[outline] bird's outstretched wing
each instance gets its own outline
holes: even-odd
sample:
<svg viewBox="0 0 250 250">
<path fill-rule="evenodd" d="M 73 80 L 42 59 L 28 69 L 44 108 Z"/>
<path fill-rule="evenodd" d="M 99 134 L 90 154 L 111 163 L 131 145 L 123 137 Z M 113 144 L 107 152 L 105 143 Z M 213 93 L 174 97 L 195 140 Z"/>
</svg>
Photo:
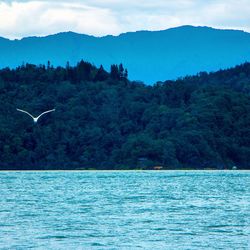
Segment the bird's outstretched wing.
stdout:
<svg viewBox="0 0 250 250">
<path fill-rule="evenodd" d="M 29 113 L 28 112 L 17 108 L 18 111 L 28 114 L 32 119 L 34 119 L 36 118 Z"/>
<path fill-rule="evenodd" d="M 37 117 L 36 118 L 37 120 L 43 115 L 47 113 L 55 111 L 55 109 L 51 109 L 53 110 L 49 110 L 42 113 Z"/>
</svg>

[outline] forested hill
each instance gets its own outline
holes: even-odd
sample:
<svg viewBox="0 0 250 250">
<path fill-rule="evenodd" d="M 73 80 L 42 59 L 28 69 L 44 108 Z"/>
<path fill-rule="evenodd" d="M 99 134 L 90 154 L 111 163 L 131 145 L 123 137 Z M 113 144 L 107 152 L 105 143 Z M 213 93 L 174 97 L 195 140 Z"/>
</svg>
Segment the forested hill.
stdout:
<svg viewBox="0 0 250 250">
<path fill-rule="evenodd" d="M 201 71 L 213 71 L 230 67 L 243 63 L 250 60 L 250 33 L 237 30 L 223 30 L 206 27 L 182 26 L 160 31 L 144 31 L 130 32 L 115 36 L 96 37 L 70 32 L 61 33 L 44 37 L 29 37 L 18 40 L 0 39 L 0 68 L 7 67 L 15 67 L 25 63 L 39 64 L 42 63 L 46 64 L 49 59 L 55 66 L 64 66 L 68 60 L 72 66 L 82 59 L 97 65 L 102 64 L 107 71 L 111 64 L 116 64 L 123 63 L 127 67 L 130 74 L 130 79 L 135 80 L 141 80 L 148 84 L 152 84 L 159 80 L 172 79 L 192 74 L 196 74 Z"/>
<path fill-rule="evenodd" d="M 7 68 L 0 70 L 0 169 L 133 169 L 137 168 L 150 169 L 156 166 L 162 166 L 167 169 L 192 168 L 216 168 L 220 169 L 231 168 L 235 165 L 241 169 L 250 169 L 250 64 L 246 63 L 235 68 L 210 74 L 202 73 L 196 76 L 183 78 L 175 81 L 160 82 L 152 86 L 147 86 L 142 83 L 127 81 L 127 72 L 122 66 L 112 65 L 109 73 L 88 63 L 81 61 L 75 67 L 55 68 L 49 64 L 45 66 L 24 65 L 13 70 Z M 16 110 L 16 108 L 24 109 L 35 115 L 49 109 L 56 108 L 56 111 L 45 115 L 35 125 L 29 116 Z"/>
</svg>

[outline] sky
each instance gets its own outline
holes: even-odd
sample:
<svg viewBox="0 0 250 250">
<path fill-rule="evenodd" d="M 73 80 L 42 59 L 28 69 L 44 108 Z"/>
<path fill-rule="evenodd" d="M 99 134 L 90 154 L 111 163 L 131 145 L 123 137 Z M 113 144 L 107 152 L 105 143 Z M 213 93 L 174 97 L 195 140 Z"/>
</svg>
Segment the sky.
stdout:
<svg viewBox="0 0 250 250">
<path fill-rule="evenodd" d="M 238 29 L 250 32 L 250 0 L 62 0 L 58 1 L 42 0 L 13 0 L 0 1 L 0 37 L 14 39 L 18 39 L 29 36 L 43 36 L 60 32 L 71 31 L 79 33 L 97 36 L 112 35 L 117 35 L 125 32 L 141 30 L 162 30 L 183 25 L 206 26 L 225 29 Z"/>
</svg>

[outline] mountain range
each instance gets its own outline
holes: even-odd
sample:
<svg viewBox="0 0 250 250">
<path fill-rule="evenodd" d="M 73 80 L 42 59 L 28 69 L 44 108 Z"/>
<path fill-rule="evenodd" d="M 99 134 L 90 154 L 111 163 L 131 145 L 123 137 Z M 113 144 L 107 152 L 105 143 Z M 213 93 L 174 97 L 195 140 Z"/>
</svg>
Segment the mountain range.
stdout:
<svg viewBox="0 0 250 250">
<path fill-rule="evenodd" d="M 97 37 L 69 32 L 60 33 L 43 37 L 29 37 L 18 40 L 11 40 L 4 38 L 0 38 L 0 68 L 9 67 L 14 68 L 22 63 L 45 64 L 49 61 L 55 66 L 65 66 L 68 61 L 73 66 L 82 59 L 86 61 L 90 62 L 98 67 L 102 64 L 107 71 L 111 64 L 118 64 L 122 63 L 129 73 L 129 79 L 134 80 L 140 80 L 148 84 L 194 74 L 203 71 L 209 72 L 227 68 L 250 60 L 250 33 L 236 30 L 222 30 L 206 27 L 182 26 L 160 31 L 141 31 L 124 33 L 118 36 L 111 36 Z"/>
</svg>

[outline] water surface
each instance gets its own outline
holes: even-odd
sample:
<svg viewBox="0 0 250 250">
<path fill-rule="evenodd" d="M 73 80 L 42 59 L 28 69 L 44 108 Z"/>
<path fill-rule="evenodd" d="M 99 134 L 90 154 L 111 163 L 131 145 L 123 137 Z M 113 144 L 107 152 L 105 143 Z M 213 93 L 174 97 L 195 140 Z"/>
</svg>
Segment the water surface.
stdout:
<svg viewBox="0 0 250 250">
<path fill-rule="evenodd" d="M 7 249 L 249 249 L 250 227 L 250 172 L 244 171 L 126 171 L 99 172 L 95 171 L 70 172 L 57 171 L 53 172 L 0 172 L 0 249 Z"/>
</svg>

